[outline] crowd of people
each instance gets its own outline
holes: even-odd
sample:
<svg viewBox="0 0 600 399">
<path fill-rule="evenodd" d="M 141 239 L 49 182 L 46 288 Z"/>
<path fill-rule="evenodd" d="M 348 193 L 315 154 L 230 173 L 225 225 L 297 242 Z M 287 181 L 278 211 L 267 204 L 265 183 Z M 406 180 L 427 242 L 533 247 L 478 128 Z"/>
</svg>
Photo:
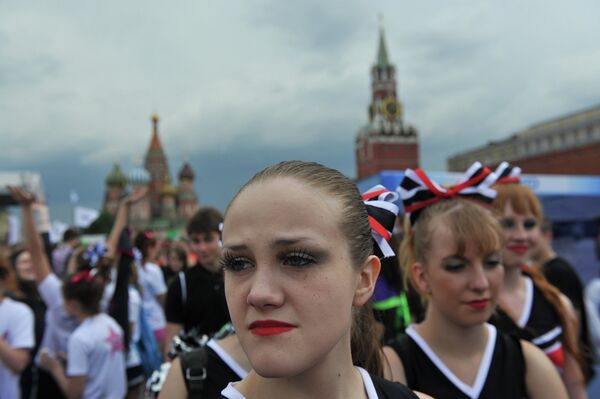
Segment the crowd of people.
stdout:
<svg viewBox="0 0 600 399">
<path fill-rule="evenodd" d="M 476 162 L 454 186 L 441 186 L 420 169 L 406 171 L 397 191 L 377 186 L 361 194 L 353 181 L 336 170 L 311 162 L 285 161 L 258 172 L 236 193 L 223 214 L 207 206 L 196 211 L 179 240 L 162 240 L 157 232 L 131 229 L 127 224 L 129 207 L 147 193 L 139 191 L 122 198 L 106 242 L 85 243 L 77 230 L 67 230 L 59 247 L 49 243 L 49 212 L 32 194 L 18 187 L 8 187 L 21 209 L 24 241 L 0 253 L 0 399 L 23 398 L 285 398 L 587 398 L 586 386 L 594 377 L 595 349 L 600 342 L 599 320 L 600 285 L 589 285 L 587 294 L 574 268 L 552 250 L 552 227 L 533 191 L 519 181 L 520 169 L 503 163 L 494 171 Z M 186 347 L 184 337 L 194 337 L 197 347 Z"/>
</svg>

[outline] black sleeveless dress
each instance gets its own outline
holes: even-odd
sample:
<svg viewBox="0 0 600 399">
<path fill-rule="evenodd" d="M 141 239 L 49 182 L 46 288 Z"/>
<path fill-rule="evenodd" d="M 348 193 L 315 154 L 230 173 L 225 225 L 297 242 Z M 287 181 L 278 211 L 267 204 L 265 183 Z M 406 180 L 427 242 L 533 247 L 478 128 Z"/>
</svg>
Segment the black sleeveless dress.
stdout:
<svg viewBox="0 0 600 399">
<path fill-rule="evenodd" d="M 495 325 L 498 329 L 506 333 L 514 334 L 525 340 L 529 341 L 541 349 L 558 369 L 562 370 L 564 363 L 564 352 L 562 342 L 563 336 L 563 332 L 560 320 L 555 309 L 546 299 L 530 277 L 526 276 L 526 292 L 524 309 L 517 322 L 513 321 L 511 317 L 499 309 L 490 320 L 490 323 Z"/>
<path fill-rule="evenodd" d="M 397 353 L 401 359 L 405 370 L 407 385 L 411 389 L 425 393 L 439 399 L 519 399 L 526 398 L 525 375 L 525 363 L 519 338 L 498 332 L 494 326 L 488 324 L 489 334 L 488 343 L 481 361 L 480 368 L 473 386 L 469 386 L 457 378 L 445 365 L 411 325 L 406 331 L 407 335 L 390 345 Z"/>
</svg>

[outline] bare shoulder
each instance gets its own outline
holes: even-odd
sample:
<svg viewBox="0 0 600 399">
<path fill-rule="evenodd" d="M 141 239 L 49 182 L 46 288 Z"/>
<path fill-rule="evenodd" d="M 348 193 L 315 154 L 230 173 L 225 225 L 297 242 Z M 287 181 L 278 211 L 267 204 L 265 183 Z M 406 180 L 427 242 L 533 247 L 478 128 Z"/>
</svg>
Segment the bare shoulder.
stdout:
<svg viewBox="0 0 600 399">
<path fill-rule="evenodd" d="M 521 344 L 526 366 L 526 376 L 525 380 L 528 396 L 532 399 L 539 399 L 551 397 L 558 399 L 567 399 L 568 397 L 565 387 L 556 369 L 545 354 L 539 348 L 527 341 L 521 340 Z"/>
<path fill-rule="evenodd" d="M 177 358 L 173 360 L 170 369 L 164 384 L 162 388 L 158 399 L 180 399 L 186 399 L 188 396 L 187 391 L 183 377 L 180 360 L 181 359 Z"/>
<path fill-rule="evenodd" d="M 384 346 L 382 349 L 384 357 L 384 374 L 385 378 L 390 380 L 399 382 L 406 385 L 406 379 L 404 367 L 402 361 L 396 352 L 392 347 L 388 346 Z"/>
</svg>

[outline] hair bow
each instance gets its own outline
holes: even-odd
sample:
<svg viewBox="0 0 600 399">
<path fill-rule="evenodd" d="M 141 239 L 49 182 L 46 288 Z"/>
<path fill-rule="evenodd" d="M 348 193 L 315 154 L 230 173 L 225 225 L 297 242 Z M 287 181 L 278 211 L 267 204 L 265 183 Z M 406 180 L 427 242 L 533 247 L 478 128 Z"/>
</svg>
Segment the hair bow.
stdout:
<svg viewBox="0 0 600 399">
<path fill-rule="evenodd" d="M 88 269 L 80 271 L 71 277 L 71 282 L 74 283 L 78 283 L 84 280 L 88 282 L 92 282 L 94 276 Z"/>
<path fill-rule="evenodd" d="M 388 242 L 391 237 L 395 222 L 396 217 L 399 211 L 399 207 L 394 202 L 398 200 L 399 196 L 397 193 L 389 191 L 384 187 L 380 185 L 376 185 L 361 195 L 367 210 L 369 223 L 371 227 L 373 239 L 377 245 L 376 254 L 381 258 L 390 257 L 396 255 Z"/>
<path fill-rule="evenodd" d="M 462 198 L 472 199 L 486 204 L 490 204 L 496 196 L 496 192 L 490 186 L 496 181 L 495 176 L 488 168 L 483 166 L 480 162 L 475 162 L 464 174 L 455 185 L 447 188 L 443 187 L 436 182 L 430 179 L 422 169 L 407 169 L 398 189 L 404 205 L 405 212 L 409 214 L 411 225 L 414 225 L 421 211 L 428 206 L 433 204 L 443 199 L 453 198 L 458 196 Z"/>
<path fill-rule="evenodd" d="M 89 263 L 92 268 L 96 266 L 99 260 L 107 253 L 107 249 L 105 245 L 101 242 L 97 242 L 97 243 L 90 245 L 86 250 L 84 254 L 84 259 L 86 259 Z"/>
<path fill-rule="evenodd" d="M 143 258 L 142 254 L 140 250 L 134 247 L 132 250 L 132 254 L 135 262 L 140 263 L 142 263 L 141 262 Z"/>
<path fill-rule="evenodd" d="M 494 172 L 495 178 L 494 184 L 519 183 L 520 183 L 521 168 L 516 166 L 511 166 L 508 162 L 504 161 L 496 168 Z"/>
<path fill-rule="evenodd" d="M 222 238 L 223 227 L 224 225 L 222 221 L 218 226 L 219 238 L 218 244 L 221 249 L 223 245 Z"/>
</svg>

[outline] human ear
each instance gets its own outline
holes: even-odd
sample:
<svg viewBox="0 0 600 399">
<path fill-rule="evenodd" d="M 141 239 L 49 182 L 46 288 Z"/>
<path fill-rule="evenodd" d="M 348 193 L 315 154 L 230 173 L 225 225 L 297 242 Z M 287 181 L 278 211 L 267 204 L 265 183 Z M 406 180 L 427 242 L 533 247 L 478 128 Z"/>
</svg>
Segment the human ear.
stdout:
<svg viewBox="0 0 600 399">
<path fill-rule="evenodd" d="M 429 283 L 427 274 L 426 274 L 422 263 L 418 262 L 415 262 L 411 269 L 412 276 L 412 280 L 416 286 L 415 288 L 420 292 L 427 295 L 431 295 L 431 291 Z"/>
<path fill-rule="evenodd" d="M 363 264 L 361 268 L 356 288 L 352 305 L 357 307 L 365 304 L 371 297 L 375 288 L 375 284 L 381 268 L 381 263 L 378 257 L 371 254 Z"/>
</svg>

